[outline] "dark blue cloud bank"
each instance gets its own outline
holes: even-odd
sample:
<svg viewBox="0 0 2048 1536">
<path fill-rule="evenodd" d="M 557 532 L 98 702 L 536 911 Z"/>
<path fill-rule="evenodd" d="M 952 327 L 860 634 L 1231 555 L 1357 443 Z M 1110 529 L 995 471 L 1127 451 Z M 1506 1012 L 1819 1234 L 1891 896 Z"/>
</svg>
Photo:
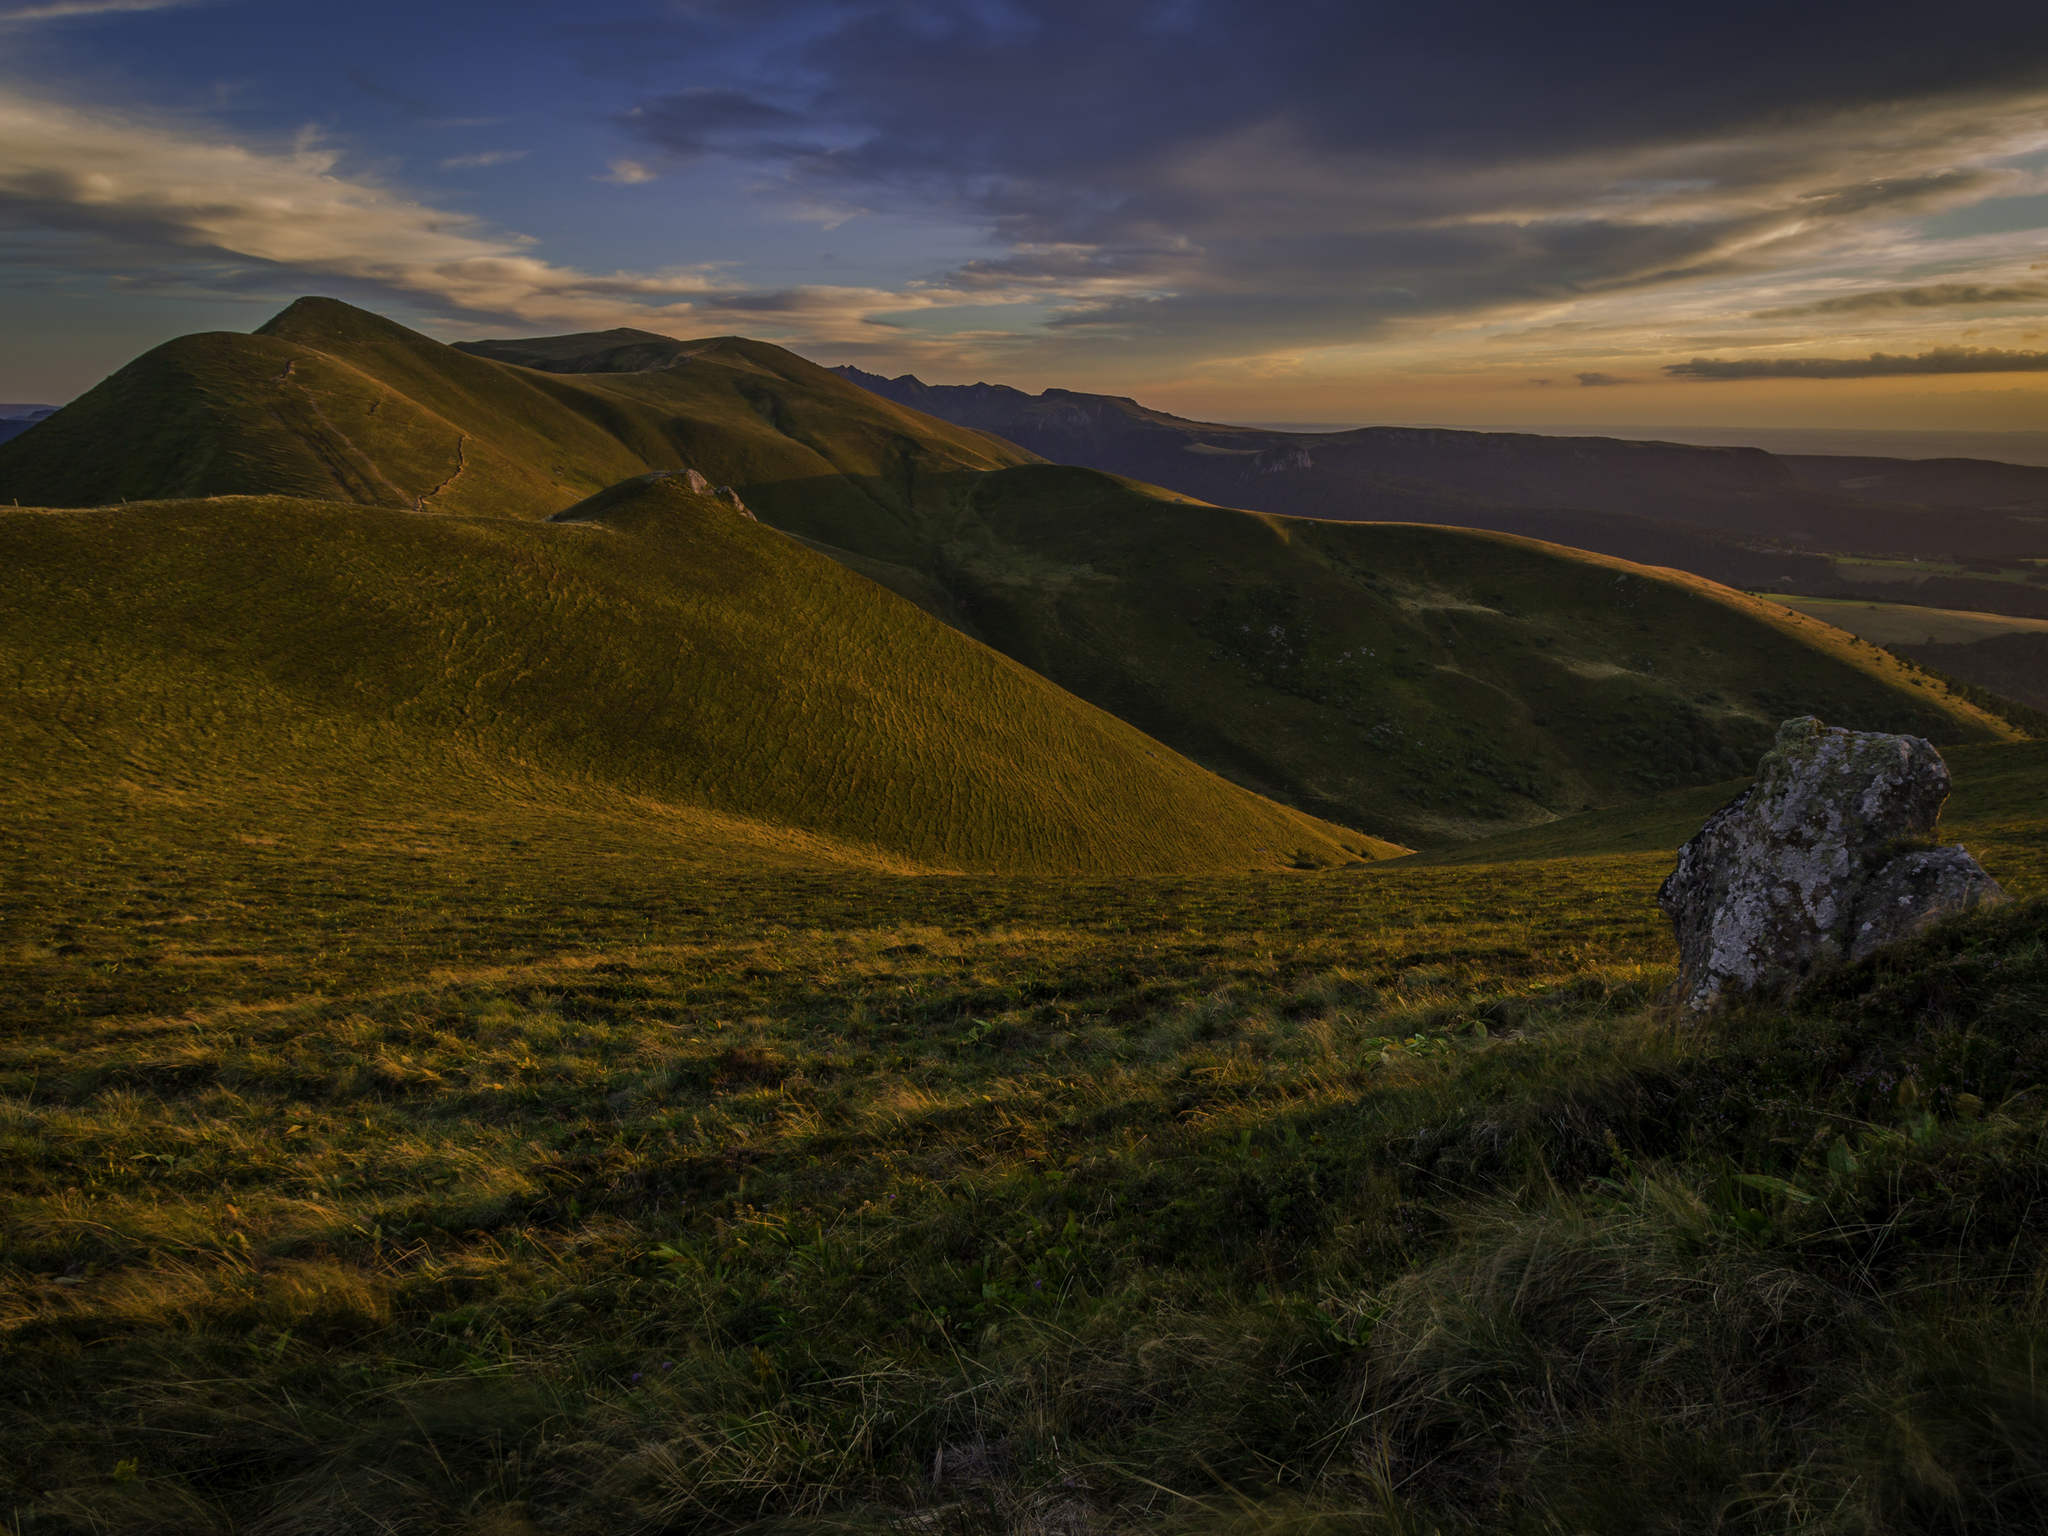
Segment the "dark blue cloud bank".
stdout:
<svg viewBox="0 0 2048 1536">
<path fill-rule="evenodd" d="M 2048 87 L 2048 7 L 2015 5 L 1625 6 L 1249 4 L 1180 0 L 1146 4 L 934 2 L 878 5 L 694 5 L 654 30 L 719 46 L 742 34 L 779 37 L 743 74 L 640 96 L 621 120 L 647 152 L 681 162 L 716 154 L 752 160 L 810 192 L 876 209 L 934 206 L 985 222 L 1009 254 L 956 268 L 944 280 L 962 290 L 1011 293 L 1034 284 L 1067 296 L 1054 327 L 1199 338 L 1209 348 L 1365 336 L 1382 320 L 1607 292 L 1753 269 L 1854 227 L 1967 205 L 1994 192 L 2024 144 L 2029 102 Z"/>
<path fill-rule="evenodd" d="M 336 290 L 436 328 L 753 330 L 835 361 L 1017 371 L 1052 382 L 1288 366 L 1313 350 L 1331 375 L 1413 370 L 1634 385 L 1719 379 L 1872 377 L 1872 354 L 1933 374 L 1975 352 L 2037 353 L 2048 296 L 2048 5 L 1722 5 L 1711 7 L 957 0 L 496 0 L 362 0 L 347 9 L 252 0 L 0 0 L 0 321 L 58 355 L 90 319 L 128 304 L 253 303 L 307 289 Z M 1804 354 L 1852 360 L 1835 371 L 1720 367 Z"/>
</svg>

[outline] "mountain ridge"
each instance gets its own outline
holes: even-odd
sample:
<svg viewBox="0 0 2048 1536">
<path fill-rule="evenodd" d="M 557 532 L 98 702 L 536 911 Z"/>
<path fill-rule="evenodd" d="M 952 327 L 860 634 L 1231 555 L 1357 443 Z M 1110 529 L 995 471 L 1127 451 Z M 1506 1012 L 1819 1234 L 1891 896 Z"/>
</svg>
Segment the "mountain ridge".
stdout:
<svg viewBox="0 0 2048 1536">
<path fill-rule="evenodd" d="M 1144 479 L 1211 500 L 1291 515 L 1452 522 L 1546 536 L 1546 524 L 1605 553 L 1642 558 L 1626 541 L 1683 535 L 1692 541 L 1689 568 L 1722 580 L 1757 572 L 1756 544 L 1778 546 L 1788 558 L 1850 551 L 1993 555 L 2035 550 L 2034 518 L 2048 513 L 2048 468 L 1966 460 L 1897 460 L 1773 454 L 1762 449 L 1440 428 L 1366 427 L 1323 433 L 1300 433 L 1193 420 L 1143 406 L 1130 397 L 1049 388 L 1035 396 L 1002 384 L 930 385 L 910 374 L 891 379 L 842 364 L 840 376 L 932 415 L 1000 434 L 1043 456 Z"/>
<path fill-rule="evenodd" d="M 536 523 L 642 476 L 691 470 L 733 488 L 753 513 L 1233 783 L 1319 819 L 1415 847 L 1459 840 L 1733 772 L 1758 754 L 1781 718 L 1802 713 L 1951 740 L 1998 738 L 2010 730 L 1963 698 L 1839 632 L 1679 575 L 1509 533 L 1442 527 L 1440 519 L 1372 522 L 1302 519 L 1236 509 L 1096 470 L 1050 464 L 1004 440 L 891 402 L 776 346 L 735 337 L 676 344 L 667 366 L 590 374 L 529 367 L 520 358 L 581 364 L 650 343 L 610 333 L 450 346 L 334 300 L 296 302 L 252 336 L 203 334 L 148 353 L 0 454 L 0 497 L 59 506 L 257 491 L 431 515 Z"/>
</svg>

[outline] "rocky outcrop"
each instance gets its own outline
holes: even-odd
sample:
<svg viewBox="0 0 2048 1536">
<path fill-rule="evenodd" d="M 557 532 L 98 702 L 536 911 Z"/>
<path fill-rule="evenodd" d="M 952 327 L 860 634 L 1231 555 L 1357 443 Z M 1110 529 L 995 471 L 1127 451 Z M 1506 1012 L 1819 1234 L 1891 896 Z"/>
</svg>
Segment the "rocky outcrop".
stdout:
<svg viewBox="0 0 2048 1536">
<path fill-rule="evenodd" d="M 1674 924 L 1680 951 L 1679 976 L 1668 998 L 1690 1014 L 1704 1013 L 1739 995 L 1788 993 L 1819 966 L 1864 958 L 1947 915 L 2007 898 L 1964 848 L 1932 846 L 1936 822 L 1951 785 L 1947 767 L 1934 747 L 1922 738 L 1829 728 L 1808 716 L 1784 723 L 1751 788 L 1714 814 L 1684 848 L 1658 899 Z"/>
<path fill-rule="evenodd" d="M 757 520 L 733 488 L 726 485 L 714 485 L 698 470 L 690 468 L 681 472 L 680 476 L 689 490 L 695 494 L 706 495 L 725 502 L 740 514 L 750 520 Z M 674 472 L 659 472 L 665 477 Z"/>
</svg>

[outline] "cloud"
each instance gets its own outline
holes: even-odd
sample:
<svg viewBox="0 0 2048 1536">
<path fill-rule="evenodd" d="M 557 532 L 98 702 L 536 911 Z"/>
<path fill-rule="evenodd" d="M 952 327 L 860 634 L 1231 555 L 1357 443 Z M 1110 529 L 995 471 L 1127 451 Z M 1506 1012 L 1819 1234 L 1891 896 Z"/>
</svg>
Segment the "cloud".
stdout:
<svg viewBox="0 0 2048 1536">
<path fill-rule="evenodd" d="M 485 151 L 447 157 L 438 162 L 443 170 L 456 170 L 493 167 L 522 160 L 528 156 L 529 151 L 521 149 Z"/>
<path fill-rule="evenodd" d="M 821 152 L 822 145 L 805 135 L 805 120 L 797 114 L 758 97 L 728 88 L 694 87 L 647 101 L 629 110 L 623 121 L 637 136 L 678 160 L 694 159 L 713 152 L 782 159 Z"/>
<path fill-rule="evenodd" d="M 1888 0 L 1860 7 L 1851 48 L 1837 16 L 1744 0 L 1702 11 L 1455 0 L 1438 7 L 1360 7 L 1315 0 L 1289 25 L 1250 0 L 1104 6 L 1097 0 L 921 0 L 916 6 L 787 3 L 773 7 L 791 49 L 727 67 L 718 86 L 647 94 L 620 123 L 661 156 L 742 160 L 791 196 L 979 227 L 1002 250 L 931 278 L 944 287 L 1032 288 L 1067 302 L 1046 326 L 1069 356 L 1085 337 L 1104 356 L 1198 359 L 1250 348 L 1330 347 L 1496 317 L 1616 313 L 1640 293 L 1725 293 L 1688 322 L 1705 329 L 1751 313 L 1760 282 L 1824 278 L 1853 263 L 1883 282 L 1908 220 L 2029 189 L 2015 158 L 2048 143 L 2048 15 L 1986 0 L 1958 0 L 1930 49 L 1924 7 Z M 690 26 L 729 27 L 745 7 L 692 5 Z"/>
<path fill-rule="evenodd" d="M 1970 282 L 1944 282 L 1842 295 L 1755 312 L 1758 319 L 1778 319 L 1826 315 L 1879 313 L 1933 308 L 2034 303 L 2048 300 L 2048 283 L 1990 284 Z"/>
<path fill-rule="evenodd" d="M 441 312 L 705 331 L 746 327 L 847 352 L 888 344 L 901 364 L 943 344 L 983 369 L 1030 348 L 1037 377 L 1132 376 L 1293 356 L 1367 372 L 1459 366 L 1517 389 L 1533 374 L 1568 388 L 1579 371 L 1641 380 L 1670 358 L 1916 350 L 1953 340 L 2034 347 L 2010 327 L 1946 333 L 1934 302 L 1812 311 L 1859 318 L 1853 341 L 1815 341 L 1781 313 L 1876 292 L 2001 290 L 2039 281 L 2040 239 L 2006 225 L 1977 239 L 1957 213 L 1994 198 L 2019 211 L 2048 185 L 2048 8 L 1950 0 L 1934 47 L 1924 4 L 1867 0 L 1849 31 L 1830 9 L 1741 0 L 1685 9 L 1464 0 L 1408 7 L 1305 0 L 1281 20 L 1255 0 L 641 0 L 562 19 L 546 45 L 586 116 L 620 136 L 579 174 L 647 192 L 612 199 L 621 213 L 687 194 L 736 202 L 725 250 L 749 249 L 771 219 L 830 228 L 860 213 L 859 266 L 875 286 L 756 289 L 728 269 L 601 275 L 547 263 L 541 248 L 353 171 L 335 146 L 241 147 L 194 130 L 75 110 L 78 143 L 45 128 L 25 146 L 0 123 L 0 216 L 123 254 L 140 271 L 218 261 L 224 282 L 264 282 L 273 268 L 378 284 Z M 452 106 L 367 80 L 362 86 L 418 116 L 507 106 L 489 96 Z M 581 216 L 583 194 L 538 186 L 525 218 Z M 827 242 L 787 228 L 777 276 Z M 29 10 L 122 0 L 32 0 Z"/>
<path fill-rule="evenodd" d="M 205 0 L 31 0 L 30 4 L 0 5 L 0 28 L 44 22 L 78 20 L 102 16 L 153 12 L 190 7 Z"/>
<path fill-rule="evenodd" d="M 1583 371 L 1576 374 L 1576 382 L 1583 387 L 1605 387 L 1625 384 L 1631 381 L 1623 377 L 1599 371 Z"/>
<path fill-rule="evenodd" d="M 1904 376 L 2036 372 L 2048 372 L 2048 352 L 1962 347 L 1937 347 L 1912 356 L 1874 353 L 1866 358 L 1693 359 L 1689 362 L 1667 365 L 1664 372 L 1676 378 L 1716 381 L 1795 378 L 1806 379 L 1843 379 Z"/>
<path fill-rule="evenodd" d="M 960 303 L 953 290 L 816 286 L 754 291 L 711 266 L 648 272 L 592 272 L 553 263 L 535 253 L 534 243 L 344 169 L 340 152 L 308 137 L 289 147 L 256 148 L 156 121 L 132 120 L 42 100 L 0 87 L 0 229 L 19 232 L 11 257 L 18 265 L 34 252 L 69 269 L 103 268 L 122 280 L 163 287 L 198 280 L 217 292 L 348 282 L 371 287 L 436 312 L 583 329 L 628 325 L 699 335 L 746 326 L 758 334 L 860 346 L 890 332 L 875 316 Z"/>
</svg>

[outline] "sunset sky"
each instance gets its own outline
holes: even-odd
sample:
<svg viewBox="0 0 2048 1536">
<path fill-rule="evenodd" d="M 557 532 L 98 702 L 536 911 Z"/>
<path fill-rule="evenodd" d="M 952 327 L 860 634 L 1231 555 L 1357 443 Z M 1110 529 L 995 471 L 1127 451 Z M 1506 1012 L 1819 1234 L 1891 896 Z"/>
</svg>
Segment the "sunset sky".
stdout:
<svg viewBox="0 0 2048 1536">
<path fill-rule="evenodd" d="M 876 371 L 1114 391 L 1189 414 L 1250 421 L 2048 428 L 2048 5 L 1736 4 L 1692 7 L 952 0 L 580 0 L 580 4 L 241 0 L 0 0 L 0 401 L 63 401 L 149 345 L 194 329 L 249 329 L 298 293 L 332 293 L 448 338 L 637 326 L 683 337 L 738 332 Z"/>
</svg>

